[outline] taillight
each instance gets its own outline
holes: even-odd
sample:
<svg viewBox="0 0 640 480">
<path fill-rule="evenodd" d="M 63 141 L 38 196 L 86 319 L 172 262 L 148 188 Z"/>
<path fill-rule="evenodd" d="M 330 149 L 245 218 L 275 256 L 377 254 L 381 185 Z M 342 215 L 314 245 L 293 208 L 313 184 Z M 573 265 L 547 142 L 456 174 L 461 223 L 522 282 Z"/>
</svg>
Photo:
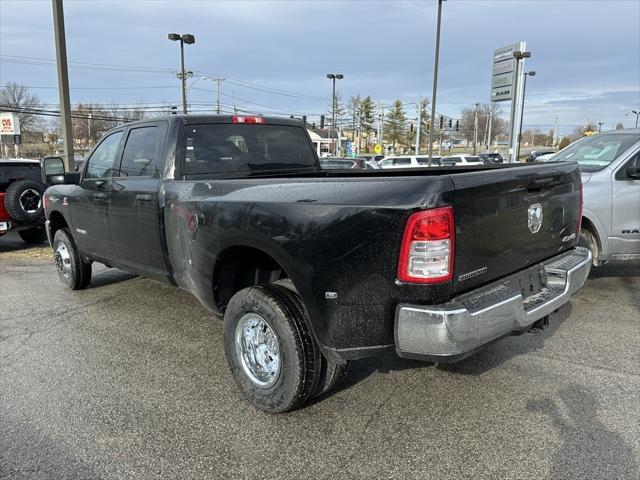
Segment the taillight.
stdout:
<svg viewBox="0 0 640 480">
<path fill-rule="evenodd" d="M 451 280 L 453 272 L 454 246 L 454 221 L 453 210 L 451 206 L 447 206 L 423 211 L 412 214 L 407 221 L 402 241 L 397 276 L 399 281 L 413 283 L 441 283 Z"/>
<path fill-rule="evenodd" d="M 579 197 L 579 209 L 578 216 L 577 229 L 577 233 L 578 237 L 580 235 L 582 219 L 583 211 L 583 206 L 584 202 L 583 197 L 583 185 L 581 182 L 580 186 Z"/>
<path fill-rule="evenodd" d="M 241 116 L 236 115 L 232 116 L 232 123 L 251 124 L 265 124 L 266 122 L 264 118 L 263 117 L 253 116 Z"/>
</svg>

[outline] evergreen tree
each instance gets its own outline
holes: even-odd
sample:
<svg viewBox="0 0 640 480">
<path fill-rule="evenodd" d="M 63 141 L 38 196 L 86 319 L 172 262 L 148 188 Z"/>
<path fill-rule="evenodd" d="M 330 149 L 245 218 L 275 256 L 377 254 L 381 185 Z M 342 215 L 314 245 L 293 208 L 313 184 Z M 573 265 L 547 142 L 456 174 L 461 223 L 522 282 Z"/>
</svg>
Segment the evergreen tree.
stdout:
<svg viewBox="0 0 640 480">
<path fill-rule="evenodd" d="M 391 142 L 394 150 L 395 150 L 396 144 L 402 142 L 405 136 L 405 126 L 406 118 L 402 103 L 400 100 L 396 100 L 391 109 L 386 116 L 385 123 L 384 133 L 386 137 L 387 141 Z"/>
</svg>

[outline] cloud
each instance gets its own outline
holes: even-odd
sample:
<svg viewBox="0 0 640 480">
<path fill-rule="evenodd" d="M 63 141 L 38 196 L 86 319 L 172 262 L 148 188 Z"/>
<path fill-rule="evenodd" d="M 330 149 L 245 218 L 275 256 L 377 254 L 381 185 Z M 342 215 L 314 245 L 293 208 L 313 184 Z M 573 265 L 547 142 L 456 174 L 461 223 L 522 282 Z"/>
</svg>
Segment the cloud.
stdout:
<svg viewBox="0 0 640 480">
<path fill-rule="evenodd" d="M 196 44 L 185 48 L 187 68 L 257 84 L 263 87 L 300 93 L 314 98 L 278 95 L 226 81 L 221 88 L 226 102 L 239 97 L 284 112 L 305 112 L 314 116 L 327 111 L 331 89 L 325 73 L 340 72 L 346 77 L 337 84 L 344 98 L 358 93 L 388 104 L 396 99 L 414 103 L 419 96 L 431 97 L 435 12 L 435 2 L 367 1 L 127 1 L 65 2 L 68 53 L 70 61 L 146 66 L 177 70 L 179 63 L 177 45 L 165 39 L 168 32 L 196 34 Z M 455 118 L 463 107 L 489 100 L 491 55 L 495 48 L 525 39 L 533 54 L 526 67 L 538 71 L 528 84 L 525 122 L 552 123 L 557 113 L 565 124 L 577 124 L 589 117 L 610 123 L 624 117 L 624 110 L 640 108 L 640 63 L 640 39 L 639 35 L 640 1 L 583 2 L 554 0 L 522 1 L 450 0 L 444 4 L 438 110 Z M 93 88 L 72 90 L 72 101 L 127 102 L 179 102 L 178 81 L 172 73 L 93 70 L 70 68 L 71 87 Z M 2 0 L 0 4 L 0 54 L 54 59 L 51 3 Z M 55 68 L 4 62 L 0 64 L 0 82 L 16 81 L 31 86 L 56 86 Z M 214 83 L 202 81 L 189 93 L 192 102 L 213 102 Z M 38 94 L 49 103 L 58 102 L 56 89 L 38 89 Z"/>
</svg>

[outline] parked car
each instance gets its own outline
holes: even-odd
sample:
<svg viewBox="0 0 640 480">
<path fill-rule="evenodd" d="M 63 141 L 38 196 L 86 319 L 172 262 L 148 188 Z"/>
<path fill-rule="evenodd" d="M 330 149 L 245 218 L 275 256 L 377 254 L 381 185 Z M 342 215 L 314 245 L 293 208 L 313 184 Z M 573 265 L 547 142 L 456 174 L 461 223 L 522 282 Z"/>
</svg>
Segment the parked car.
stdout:
<svg viewBox="0 0 640 480">
<path fill-rule="evenodd" d="M 46 185 L 42 182 L 40 161 L 36 160 L 24 159 L 9 159 L 0 161 L 0 237 L 10 231 L 16 231 L 25 242 L 35 244 L 45 242 L 46 234 L 44 227 L 44 212 L 42 198 Z"/>
<path fill-rule="evenodd" d="M 470 155 L 464 154 L 459 155 L 449 156 L 441 158 L 443 165 L 449 166 L 474 165 L 482 165 L 485 163 L 481 157 L 477 156 Z"/>
<path fill-rule="evenodd" d="M 576 161 L 582 169 L 582 180 L 584 187 L 584 204 L 580 243 L 591 250 L 594 265 L 599 265 L 609 260 L 623 260 L 640 259 L 640 129 L 632 129 L 598 133 L 581 139 L 554 155 L 546 162 Z"/>
<path fill-rule="evenodd" d="M 428 156 L 405 155 L 395 155 L 383 158 L 379 163 L 380 168 L 384 169 L 407 168 L 420 168 L 427 167 L 429 163 L 429 159 Z M 439 156 L 432 156 L 432 166 L 439 166 L 441 165 Z"/>
<path fill-rule="evenodd" d="M 332 169 L 357 169 L 362 168 L 354 159 L 344 158 L 331 157 L 329 158 L 320 158 L 320 167 L 325 170 Z"/>
<path fill-rule="evenodd" d="M 477 156 L 482 159 L 484 163 L 503 163 L 504 159 L 500 153 L 488 152 L 483 152 L 485 153 L 481 153 Z"/>
<path fill-rule="evenodd" d="M 532 151 L 526 159 L 526 162 L 531 162 L 535 161 L 540 158 L 539 157 L 548 155 L 552 155 L 556 153 L 556 151 L 552 149 L 547 149 L 545 150 L 536 150 Z"/>
<path fill-rule="evenodd" d="M 545 317 L 565 303 L 584 283 L 591 265 L 590 250 L 576 246 L 580 213 L 580 172 L 576 163 L 497 166 L 479 165 L 462 171 L 413 169 L 392 172 L 360 170 L 323 171 L 302 122 L 274 117 L 170 115 L 119 126 L 106 133 L 86 161 L 82 172 L 60 173 L 62 159 L 47 159 L 42 164 L 48 188 L 44 197 L 46 225 L 61 282 L 69 289 L 84 289 L 91 281 L 92 262 L 99 262 L 165 282 L 191 292 L 211 311 L 224 315 L 224 348 L 230 371 L 243 395 L 256 407 L 271 413 L 288 411 L 331 389 L 344 373 L 347 361 L 391 351 L 403 357 L 439 362 L 458 361 L 499 338 L 545 324 Z"/>
<path fill-rule="evenodd" d="M 374 157 L 358 157 L 356 158 L 364 162 L 364 168 L 372 170 L 376 170 L 381 169 L 377 161 L 372 158 Z"/>
</svg>

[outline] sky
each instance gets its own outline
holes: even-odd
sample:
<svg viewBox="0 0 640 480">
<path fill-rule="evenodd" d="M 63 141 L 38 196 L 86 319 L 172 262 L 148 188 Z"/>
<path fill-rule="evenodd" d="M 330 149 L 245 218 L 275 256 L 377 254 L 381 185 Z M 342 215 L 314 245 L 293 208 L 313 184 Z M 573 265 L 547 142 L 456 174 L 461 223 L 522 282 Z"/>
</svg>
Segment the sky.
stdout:
<svg viewBox="0 0 640 480">
<path fill-rule="evenodd" d="M 180 105 L 178 43 L 167 40 L 167 33 L 192 33 L 197 43 L 185 46 L 186 69 L 196 72 L 190 80 L 189 102 L 194 110 L 212 109 L 217 84 L 211 78 L 222 77 L 221 100 L 223 111 L 234 105 L 240 109 L 265 113 L 307 115 L 312 122 L 330 109 L 331 85 L 326 73 L 343 73 L 336 86 L 344 101 L 353 95 L 369 96 L 387 105 L 399 98 L 406 105 L 408 117 L 416 115 L 415 104 L 420 96 L 431 98 L 437 4 L 435 0 L 407 1 L 328 0 L 250 1 L 65 0 L 64 9 L 72 103 L 85 102 L 158 105 Z M 533 56 L 526 61 L 525 70 L 535 70 L 537 75 L 528 79 L 524 128 L 550 129 L 558 116 L 559 132 L 568 132 L 590 120 L 610 130 L 618 121 L 631 128 L 636 118 L 630 110 L 640 110 L 640 0 L 446 0 L 443 6 L 441 48 L 436 112 L 457 119 L 462 108 L 489 101 L 493 50 L 523 40 Z M 0 0 L 0 86 L 12 81 L 26 85 L 46 103 L 56 107 L 58 98 L 51 0 Z M 511 103 L 501 102 L 502 109 L 506 116 Z"/>
</svg>

